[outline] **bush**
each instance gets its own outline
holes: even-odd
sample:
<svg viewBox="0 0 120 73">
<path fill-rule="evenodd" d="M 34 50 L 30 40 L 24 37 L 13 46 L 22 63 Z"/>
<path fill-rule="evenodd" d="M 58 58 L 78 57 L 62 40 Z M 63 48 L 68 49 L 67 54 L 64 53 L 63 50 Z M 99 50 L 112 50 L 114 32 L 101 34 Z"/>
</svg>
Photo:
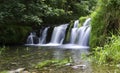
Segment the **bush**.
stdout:
<svg viewBox="0 0 120 73">
<path fill-rule="evenodd" d="M 120 62 L 120 43 L 119 45 L 120 41 L 120 36 L 115 36 L 113 34 L 111 38 L 110 36 L 108 43 L 106 44 L 102 47 L 98 47 L 94 48 L 93 54 L 95 55 L 92 56 L 94 61 L 99 64 L 107 64 L 105 63 L 114 64 L 119 64 Z"/>
<path fill-rule="evenodd" d="M 4 26 L 0 27 L 1 31 L 0 32 L 0 43 L 4 45 L 6 44 L 10 44 L 8 45 L 13 44 L 21 44 L 25 43 L 25 41 L 27 37 L 29 32 L 30 32 L 31 28 L 27 26 L 23 26 L 25 27 L 21 26 L 15 25 L 17 26 L 13 25 L 7 25 L 9 26 Z"/>
</svg>

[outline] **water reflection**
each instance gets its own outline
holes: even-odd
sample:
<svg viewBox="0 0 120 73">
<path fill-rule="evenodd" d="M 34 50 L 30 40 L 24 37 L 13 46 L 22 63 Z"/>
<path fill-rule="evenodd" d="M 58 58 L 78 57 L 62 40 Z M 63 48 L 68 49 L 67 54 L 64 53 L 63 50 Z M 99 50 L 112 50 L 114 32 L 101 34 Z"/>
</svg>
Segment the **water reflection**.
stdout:
<svg viewBox="0 0 120 73">
<path fill-rule="evenodd" d="M 55 59 L 59 59 L 59 60 L 67 58 L 72 60 L 72 65 L 70 66 L 73 70 L 74 71 L 70 73 L 92 73 L 91 65 L 89 61 L 83 58 L 83 56 L 87 55 L 89 52 L 88 50 L 84 49 L 56 49 L 53 54 Z"/>
<path fill-rule="evenodd" d="M 60 60 L 64 59 L 64 51 L 61 49 L 55 49 L 55 51 L 53 53 L 54 58 L 58 60 Z"/>
</svg>

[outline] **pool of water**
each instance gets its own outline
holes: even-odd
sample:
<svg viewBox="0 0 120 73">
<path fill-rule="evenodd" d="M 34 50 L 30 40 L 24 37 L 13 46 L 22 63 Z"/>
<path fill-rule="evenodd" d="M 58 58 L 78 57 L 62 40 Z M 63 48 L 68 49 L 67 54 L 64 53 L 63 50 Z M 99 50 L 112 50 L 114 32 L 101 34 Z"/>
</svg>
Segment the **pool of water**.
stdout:
<svg viewBox="0 0 120 73">
<path fill-rule="evenodd" d="M 111 66 L 112 67 L 108 66 L 102 66 L 95 64 L 94 64 L 90 62 L 86 59 L 83 59 L 84 54 L 85 55 L 88 55 L 89 54 L 89 50 L 87 49 L 82 48 L 80 49 L 68 49 L 55 48 L 51 47 L 53 48 L 45 47 L 36 47 L 38 46 L 31 47 L 33 46 L 29 47 L 21 46 L 22 47 L 15 46 L 17 47 L 11 47 L 10 50 L 8 50 L 2 54 L 0 56 L 0 71 L 9 70 L 17 69 L 20 68 L 24 68 L 29 71 L 31 72 L 33 71 L 37 73 L 120 73 L 119 69 L 115 67 Z M 39 63 L 47 60 L 58 59 L 58 60 L 67 59 L 65 58 L 72 60 L 72 65 L 67 66 L 67 65 L 63 67 L 46 67 L 42 69 L 36 69 L 35 66 Z M 85 66 L 84 70 L 83 68 L 76 68 L 77 65 L 84 66 Z"/>
</svg>

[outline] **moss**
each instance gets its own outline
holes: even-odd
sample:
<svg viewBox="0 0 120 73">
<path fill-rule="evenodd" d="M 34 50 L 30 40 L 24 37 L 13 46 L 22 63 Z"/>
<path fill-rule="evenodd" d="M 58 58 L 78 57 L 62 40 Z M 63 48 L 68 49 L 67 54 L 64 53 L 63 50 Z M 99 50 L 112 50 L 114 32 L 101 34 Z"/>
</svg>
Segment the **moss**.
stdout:
<svg viewBox="0 0 120 73">
<path fill-rule="evenodd" d="M 85 17 L 80 17 L 79 20 L 79 26 L 77 27 L 81 27 L 85 21 L 88 17 L 89 16 L 83 16 Z"/>
<path fill-rule="evenodd" d="M 98 2 L 98 6 L 95 11 L 91 14 L 92 21 L 91 22 L 92 28 L 90 40 L 90 46 L 93 47 L 99 46 L 103 46 L 107 39 L 105 38 L 111 36 L 111 33 L 116 35 L 120 32 L 117 31 L 119 31 L 120 21 L 120 14 L 119 10 L 114 9 L 116 8 L 116 5 L 113 4 L 112 3 L 113 0 L 109 0 L 103 1 L 104 0 L 99 0 Z M 115 0 L 116 3 L 118 0 Z M 113 6 L 111 6 L 111 5 L 112 4 L 113 5 L 115 6 Z"/>
<path fill-rule="evenodd" d="M 67 59 L 59 60 L 53 59 L 51 60 L 47 60 L 39 63 L 34 67 L 40 69 L 41 69 L 41 68 L 54 66 L 56 67 L 60 66 L 60 67 L 68 63 L 70 61 Z"/>
</svg>

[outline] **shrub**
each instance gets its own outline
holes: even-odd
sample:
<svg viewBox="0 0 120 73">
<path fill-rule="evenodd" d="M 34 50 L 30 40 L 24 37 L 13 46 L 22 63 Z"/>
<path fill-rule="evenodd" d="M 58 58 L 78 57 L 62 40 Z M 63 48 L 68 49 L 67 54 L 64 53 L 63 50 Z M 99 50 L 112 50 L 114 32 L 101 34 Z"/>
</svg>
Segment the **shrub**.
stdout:
<svg viewBox="0 0 120 73">
<path fill-rule="evenodd" d="M 120 41 L 120 36 L 115 36 L 113 34 L 111 38 L 110 36 L 108 43 L 106 44 L 102 47 L 98 47 L 94 48 L 93 54 L 95 55 L 92 56 L 95 62 L 99 64 L 104 64 L 108 63 L 113 64 L 119 64 L 120 62 L 120 43 L 119 45 Z"/>
</svg>

